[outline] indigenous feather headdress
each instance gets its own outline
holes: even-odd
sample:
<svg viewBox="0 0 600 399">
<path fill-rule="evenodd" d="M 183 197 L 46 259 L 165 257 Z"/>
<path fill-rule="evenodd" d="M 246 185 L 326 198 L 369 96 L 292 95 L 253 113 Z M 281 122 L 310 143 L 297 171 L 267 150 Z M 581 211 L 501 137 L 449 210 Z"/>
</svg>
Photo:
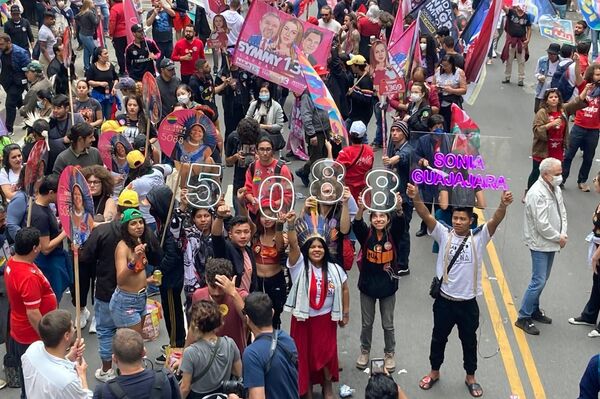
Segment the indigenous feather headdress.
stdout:
<svg viewBox="0 0 600 399">
<path fill-rule="evenodd" d="M 328 246 L 330 238 L 330 229 L 325 219 L 315 213 L 306 214 L 301 218 L 296 220 L 295 228 L 298 238 L 299 246 L 302 248 L 310 238 L 321 238 Z"/>
</svg>

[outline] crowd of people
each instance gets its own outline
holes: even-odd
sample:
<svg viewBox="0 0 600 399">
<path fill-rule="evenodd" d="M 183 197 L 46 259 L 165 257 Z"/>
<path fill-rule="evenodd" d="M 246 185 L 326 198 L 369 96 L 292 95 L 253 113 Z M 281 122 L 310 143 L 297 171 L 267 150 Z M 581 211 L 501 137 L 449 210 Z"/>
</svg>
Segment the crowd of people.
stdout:
<svg viewBox="0 0 600 399">
<path fill-rule="evenodd" d="M 399 278 L 410 275 L 411 223 L 414 209 L 422 221 L 415 237 L 432 236 L 437 259 L 430 294 L 434 299 L 429 371 L 418 383 L 426 391 L 438 382 L 449 335 L 456 325 L 462 345 L 466 388 L 472 398 L 485 393 L 475 376 L 483 255 L 514 197 L 506 190 L 489 221 L 480 224 L 473 208 L 485 209 L 486 201 L 482 188 L 410 182 L 413 170 L 450 172 L 433 168 L 437 157 L 457 149 L 452 116 L 454 107 L 462 107 L 467 88 L 463 43 L 456 39 L 479 4 L 461 0 L 452 5 L 456 33 L 442 27 L 433 34 L 419 34 L 420 57 L 409 68 L 406 92 L 382 97 L 375 88 L 369 58 L 390 36 L 394 24 L 410 24 L 413 15 L 394 22 L 398 1 L 340 0 L 334 8 L 319 0 L 317 16 L 307 20 L 335 34 L 326 65 L 312 65 L 329 90 L 348 129 L 347 144 L 334 137 L 328 111 L 316 105 L 308 90 L 290 95 L 289 90 L 239 68 L 231 59 L 245 21 L 241 0 L 232 0 L 209 22 L 205 8 L 184 1 L 153 0 L 150 11 L 130 0 L 140 23 L 126 21 L 123 0 L 37 1 L 8 0 L 9 17 L 0 36 L 0 84 L 6 93 L 0 186 L 0 340 L 6 342 L 3 385 L 21 389 L 21 398 L 198 398 L 221 393 L 233 398 L 313 398 L 313 385 L 321 385 L 324 399 L 334 398 L 333 383 L 340 380 L 337 333 L 354 317 L 361 318 L 356 367 L 371 372 L 365 398 L 407 398 L 392 376 L 396 369 L 394 317 Z M 578 149 L 584 150 L 576 186 L 585 193 L 591 189 L 587 182 L 599 137 L 600 64 L 594 62 L 596 47 L 585 21 L 575 22 L 576 46 L 552 43 L 537 63 L 531 172 L 522 200 L 525 205 L 525 241 L 531 252 L 533 274 L 514 324 L 528 334 L 541 334 L 535 323 L 553 322 L 540 307 L 540 296 L 549 276 L 555 254 L 568 243 L 567 217 L 561 193 Z M 88 185 L 93 207 L 89 237 L 77 250 L 57 217 L 59 177 L 68 166 L 77 166 Z M 518 63 L 517 83 L 523 86 L 533 18 L 519 5 L 505 8 L 488 55 L 492 64 L 501 33 L 507 32 L 501 58 L 506 64 L 504 84 L 510 84 L 513 59 Z M 569 319 L 570 324 L 595 326 L 588 336 L 599 337 L 600 283 L 600 207 L 594 213 L 589 260 L 594 270 L 591 296 L 580 316 Z M 194 115 L 181 125 L 186 135 L 170 154 L 162 147 L 160 125 L 141 84 L 147 71 L 154 76 L 161 96 L 156 113 L 173 122 L 181 109 Z M 157 338 L 150 313 L 157 302 L 158 295 L 169 340 L 160 353 L 146 353 L 143 340 Z M 582 380 L 580 398 L 598 397 L 598 356 L 594 356 Z M 259 20 L 262 37 L 276 37 L 284 28 L 272 12 Z M 383 348 L 374 348 L 372 337 L 377 301 L 382 322 Z M 92 373 L 98 383 L 91 392 L 85 357 L 99 356 L 102 366 Z M 310 195 L 294 210 L 294 185 L 310 187 Z M 87 340 L 98 339 L 98 355 L 89 352 L 78 331 L 88 327 Z M 316 47 L 320 32 L 306 29 L 302 48 Z M 293 2 L 267 2 L 288 14 L 296 12 Z M 47 142 L 47 158 L 35 159 L 39 141 Z M 221 166 L 233 168 L 233 182 L 222 179 Z M 348 273 L 358 274 L 358 292 L 350 288 Z M 97 145 L 111 134 L 109 155 Z M 350 296 L 359 296 L 360 310 L 350 308 Z M 225 201 L 225 189 L 231 182 L 234 198 Z M 291 326 L 282 323 L 282 312 L 291 313 Z M 600 175 L 595 177 L 593 189 L 600 193 Z M 197 187 L 209 187 L 209 195 L 200 195 Z M 149 361 L 161 366 L 156 372 L 147 367 Z M 292 159 L 305 163 L 291 171 Z M 16 140 L 23 121 L 24 140 Z M 383 166 L 375 168 L 377 151 Z M 74 274 L 75 250 L 79 268 Z"/>
</svg>

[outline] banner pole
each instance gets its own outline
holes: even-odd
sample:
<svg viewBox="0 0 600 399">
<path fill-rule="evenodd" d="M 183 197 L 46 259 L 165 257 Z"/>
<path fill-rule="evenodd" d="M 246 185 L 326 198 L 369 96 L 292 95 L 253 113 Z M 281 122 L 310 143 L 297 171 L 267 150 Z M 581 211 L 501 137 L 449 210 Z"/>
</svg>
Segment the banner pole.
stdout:
<svg viewBox="0 0 600 399">
<path fill-rule="evenodd" d="M 27 222 L 26 227 L 30 227 L 31 225 L 31 216 L 33 200 L 33 196 L 31 195 L 30 194 L 28 201 L 27 218 Z"/>
<path fill-rule="evenodd" d="M 70 64 L 68 68 L 67 66 L 68 83 L 69 99 L 70 104 L 71 124 L 71 128 L 74 124 L 74 112 L 73 101 L 72 84 L 71 79 Z"/>
<path fill-rule="evenodd" d="M 382 128 L 382 157 L 387 156 L 388 137 L 387 128 L 386 112 L 387 106 L 387 96 L 382 96 L 384 101 L 379 104 L 384 106 L 381 108 Z"/>
<path fill-rule="evenodd" d="M 81 339 L 81 333 L 80 316 L 81 312 L 80 299 L 79 265 L 78 246 L 75 244 L 73 244 L 74 264 L 74 274 L 75 292 L 75 296 L 76 318 L 75 316 L 76 324 L 76 329 L 77 339 Z"/>
<path fill-rule="evenodd" d="M 175 186 L 172 191 L 172 195 L 170 203 L 166 221 L 165 221 L 160 244 L 161 248 L 163 247 L 166 236 L 166 233 L 170 225 L 170 219 L 171 219 L 175 201 L 177 190 L 179 187 L 181 179 L 181 171 L 179 171 L 176 181 Z"/>
</svg>

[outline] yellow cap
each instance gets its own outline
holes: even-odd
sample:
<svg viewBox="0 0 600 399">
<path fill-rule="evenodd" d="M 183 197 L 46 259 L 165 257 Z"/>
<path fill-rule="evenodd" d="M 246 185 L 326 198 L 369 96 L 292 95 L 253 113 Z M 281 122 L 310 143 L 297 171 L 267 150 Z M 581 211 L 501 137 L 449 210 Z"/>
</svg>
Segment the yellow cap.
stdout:
<svg viewBox="0 0 600 399">
<path fill-rule="evenodd" d="M 122 133 L 126 128 L 126 126 L 124 126 L 120 125 L 118 121 L 114 120 L 109 120 L 104 122 L 101 126 L 101 133 L 112 131 L 119 133 Z"/>
<path fill-rule="evenodd" d="M 123 207 L 134 208 L 139 206 L 139 198 L 137 192 L 133 190 L 125 188 L 121 193 L 118 198 L 118 205 Z"/>
<path fill-rule="evenodd" d="M 359 54 L 357 55 L 352 55 L 351 59 L 346 62 L 347 65 L 366 65 L 366 61 L 365 57 Z"/>
<path fill-rule="evenodd" d="M 144 163 L 145 159 L 144 155 L 138 150 L 133 150 L 128 153 L 126 158 L 129 166 L 131 169 L 135 169 L 139 167 Z"/>
</svg>

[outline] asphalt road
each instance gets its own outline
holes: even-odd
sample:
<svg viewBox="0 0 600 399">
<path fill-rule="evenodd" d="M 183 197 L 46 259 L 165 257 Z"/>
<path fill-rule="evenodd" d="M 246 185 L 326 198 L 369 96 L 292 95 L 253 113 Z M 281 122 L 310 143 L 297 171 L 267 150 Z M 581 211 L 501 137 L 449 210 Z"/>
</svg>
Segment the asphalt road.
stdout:
<svg viewBox="0 0 600 399">
<path fill-rule="evenodd" d="M 475 106 L 465 109 L 480 126 L 487 171 L 506 176 L 515 199 L 484 257 L 484 296 L 479 298 L 480 318 L 477 379 L 481 383 L 487 398 L 501 399 L 548 398 L 573 398 L 577 396 L 579 379 L 590 357 L 598 352 L 598 341 L 587 337 L 590 328 L 568 325 L 567 318 L 579 315 L 591 289 L 591 271 L 586 264 L 587 244 L 584 240 L 591 228 L 591 214 L 599 199 L 595 194 L 579 192 L 574 177 L 569 180 L 564 191 L 569 223 L 569 244 L 555 259 L 552 275 L 541 299 L 542 307 L 553 320 L 553 324 L 540 326 L 541 336 L 527 336 L 513 326 L 523 293 L 529 281 L 531 270 L 529 253 L 522 240 L 523 206 L 520 201 L 531 166 L 530 152 L 535 60 L 542 55 L 549 42 L 534 31 L 524 88 L 501 84 L 504 68 L 498 59 L 487 68 L 487 79 Z M 450 336 L 440 382 L 427 393 L 419 389 L 418 380 L 430 370 L 428 358 L 432 324 L 432 301 L 427 292 L 434 268 L 435 258 L 431 251 L 431 238 L 413 238 L 420 219 L 415 214 L 412 227 L 411 274 L 401 280 L 397 295 L 395 320 L 397 369 L 395 378 L 410 398 L 442 397 L 452 399 L 469 398 L 465 385 L 460 343 L 456 331 Z M 356 266 L 349 274 L 351 290 L 351 316 L 349 326 L 339 330 L 338 339 L 341 373 L 340 383 L 356 389 L 355 397 L 362 398 L 369 375 L 356 369 L 354 365 L 359 352 L 360 308 L 356 286 L 358 272 Z M 101 365 L 97 353 L 97 339 L 85 331 L 89 382 L 92 387 L 97 385 L 92 373 Z M 372 357 L 383 357 L 383 337 L 378 317 L 375 323 Z M 160 354 L 160 345 L 168 342 L 166 331 L 161 324 L 161 338 L 146 345 L 151 360 Z M 489 218 L 498 202 L 498 193 L 486 192 L 489 209 L 483 213 Z M 4 388 L 0 393 L 2 399 L 19 398 L 18 390 Z M 68 297 L 61 302 L 61 307 L 75 312 Z M 573 163 L 572 174 L 576 174 L 582 159 L 577 156 Z M 599 159 L 594 162 L 591 178 L 600 168 Z M 231 181 L 232 170 L 226 168 L 225 181 Z M 369 135 L 374 136 L 374 120 L 369 126 Z M 296 190 L 307 193 L 297 179 Z M 296 161 L 290 166 L 294 169 L 301 164 Z M 287 315 L 283 325 L 290 326 Z M 1 346 L 0 357 L 5 354 Z M 285 110 L 292 104 L 290 99 Z"/>
</svg>

